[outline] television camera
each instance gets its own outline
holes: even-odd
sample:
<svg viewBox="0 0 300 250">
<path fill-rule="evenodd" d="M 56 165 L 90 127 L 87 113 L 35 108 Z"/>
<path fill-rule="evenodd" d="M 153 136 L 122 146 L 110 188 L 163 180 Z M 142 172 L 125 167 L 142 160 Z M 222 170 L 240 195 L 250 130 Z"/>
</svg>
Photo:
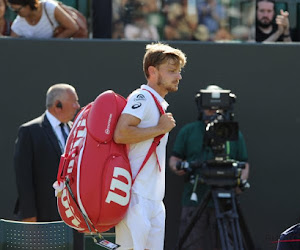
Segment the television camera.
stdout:
<svg viewBox="0 0 300 250">
<path fill-rule="evenodd" d="M 209 90 L 205 89 L 198 92 L 195 97 L 196 104 L 202 120 L 207 121 L 206 129 L 204 139 L 204 145 L 212 148 L 213 152 L 219 156 L 224 152 L 225 148 L 224 143 L 227 141 L 233 141 L 238 139 L 238 123 L 234 121 L 233 104 L 235 103 L 236 97 L 230 90 Z M 214 115 L 207 116 L 204 110 L 213 110 L 215 111 Z"/>
<path fill-rule="evenodd" d="M 228 158 L 226 151 L 226 145 L 227 141 L 234 141 L 238 140 L 239 128 L 238 123 L 234 121 L 233 104 L 235 103 L 236 97 L 230 90 L 216 89 L 211 90 L 207 89 L 202 89 L 196 94 L 195 99 L 200 116 L 200 119 L 206 121 L 206 125 L 204 137 L 204 147 L 210 147 L 212 150 L 214 155 L 214 159 L 203 162 L 198 160 L 190 162 L 184 161 L 177 163 L 176 168 L 191 173 L 198 172 L 200 177 L 199 181 L 206 184 L 219 187 L 228 186 L 238 186 L 242 188 L 250 187 L 249 185 L 245 180 L 241 180 L 241 173 L 245 166 L 246 162 L 239 162 Z M 213 115 L 207 115 L 204 110 L 213 110 Z"/>
</svg>

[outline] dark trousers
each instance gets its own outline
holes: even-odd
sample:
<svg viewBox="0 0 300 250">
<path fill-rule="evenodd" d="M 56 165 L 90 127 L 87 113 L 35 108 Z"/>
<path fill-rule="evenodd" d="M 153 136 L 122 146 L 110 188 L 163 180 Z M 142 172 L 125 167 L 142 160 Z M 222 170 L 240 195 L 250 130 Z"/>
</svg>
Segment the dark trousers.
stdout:
<svg viewBox="0 0 300 250">
<path fill-rule="evenodd" d="M 187 250 L 212 250 L 221 249 L 220 244 L 215 213 L 214 208 L 206 207 L 201 216 L 194 226 L 188 237 L 185 240 L 182 249 Z M 199 207 L 183 207 L 182 209 L 181 216 L 179 232 L 179 238 L 181 238 L 184 233 L 186 229 L 190 224 L 195 211 Z"/>
</svg>

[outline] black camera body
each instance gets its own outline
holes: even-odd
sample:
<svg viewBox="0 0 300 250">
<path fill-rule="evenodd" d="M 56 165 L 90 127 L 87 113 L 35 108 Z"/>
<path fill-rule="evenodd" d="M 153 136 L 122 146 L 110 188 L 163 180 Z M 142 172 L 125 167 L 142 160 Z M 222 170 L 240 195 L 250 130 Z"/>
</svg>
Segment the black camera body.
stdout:
<svg viewBox="0 0 300 250">
<path fill-rule="evenodd" d="M 227 141 L 231 141 L 238 140 L 238 136 L 239 128 L 238 123 L 234 121 L 233 104 L 235 103 L 236 97 L 230 90 L 216 89 L 210 90 L 206 89 L 202 89 L 196 94 L 195 99 L 199 113 L 199 117 L 207 122 L 205 134 L 204 144 L 211 147 L 215 150 L 217 154 L 220 154 L 220 151 L 223 150 L 223 144 Z M 206 110 L 214 110 L 215 114 L 211 116 L 206 116 L 204 112 Z"/>
<path fill-rule="evenodd" d="M 183 170 L 190 174 L 197 172 L 199 175 L 199 181 L 208 185 L 218 187 L 240 187 L 243 189 L 248 187 L 248 182 L 241 180 L 241 174 L 247 163 L 233 160 L 213 160 L 209 160 L 204 162 L 196 161 L 186 162 L 188 161 L 181 161 L 177 162 L 176 167 L 177 170 Z"/>
</svg>

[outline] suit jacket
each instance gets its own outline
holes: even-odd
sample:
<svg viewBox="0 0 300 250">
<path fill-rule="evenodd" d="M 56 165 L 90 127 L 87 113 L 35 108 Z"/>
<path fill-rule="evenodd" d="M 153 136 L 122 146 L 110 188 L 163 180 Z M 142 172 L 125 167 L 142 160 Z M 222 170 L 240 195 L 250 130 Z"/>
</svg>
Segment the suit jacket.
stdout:
<svg viewBox="0 0 300 250">
<path fill-rule="evenodd" d="M 58 141 L 57 137 L 45 114 L 20 126 L 15 146 L 14 159 L 14 164 L 18 195 L 18 200 L 16 206 L 15 211 L 21 219 L 37 216 L 37 221 L 50 221 L 61 220 L 57 209 L 56 198 L 54 195 L 54 190 L 52 186 L 56 179 L 59 165 L 60 157 L 62 153 Z"/>
</svg>

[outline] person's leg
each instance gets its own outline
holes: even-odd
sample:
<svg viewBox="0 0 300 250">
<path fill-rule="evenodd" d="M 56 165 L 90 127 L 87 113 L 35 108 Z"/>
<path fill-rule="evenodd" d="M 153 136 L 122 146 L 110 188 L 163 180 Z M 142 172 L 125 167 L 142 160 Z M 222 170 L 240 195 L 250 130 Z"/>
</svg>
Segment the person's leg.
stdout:
<svg viewBox="0 0 300 250">
<path fill-rule="evenodd" d="M 120 245 L 120 250 L 129 250 L 133 249 L 133 243 L 131 233 L 126 223 L 126 216 L 122 221 L 115 226 L 116 239 L 116 243 Z"/>
<path fill-rule="evenodd" d="M 151 217 L 150 222 L 151 220 L 151 228 L 148 237 L 146 247 L 146 249 L 164 250 L 165 227 L 165 222 L 166 214 L 165 207 L 162 201 L 149 201 L 149 205 L 148 209 L 152 211 Z"/>
<path fill-rule="evenodd" d="M 126 215 L 124 219 L 115 227 L 116 231 L 116 243 L 121 245 L 120 250 L 126 250 L 130 249 L 139 250 L 144 250 L 145 248 L 151 226 L 149 219 L 152 212 L 147 203 L 147 200 L 135 194 L 132 194 L 130 204 Z"/>
</svg>

